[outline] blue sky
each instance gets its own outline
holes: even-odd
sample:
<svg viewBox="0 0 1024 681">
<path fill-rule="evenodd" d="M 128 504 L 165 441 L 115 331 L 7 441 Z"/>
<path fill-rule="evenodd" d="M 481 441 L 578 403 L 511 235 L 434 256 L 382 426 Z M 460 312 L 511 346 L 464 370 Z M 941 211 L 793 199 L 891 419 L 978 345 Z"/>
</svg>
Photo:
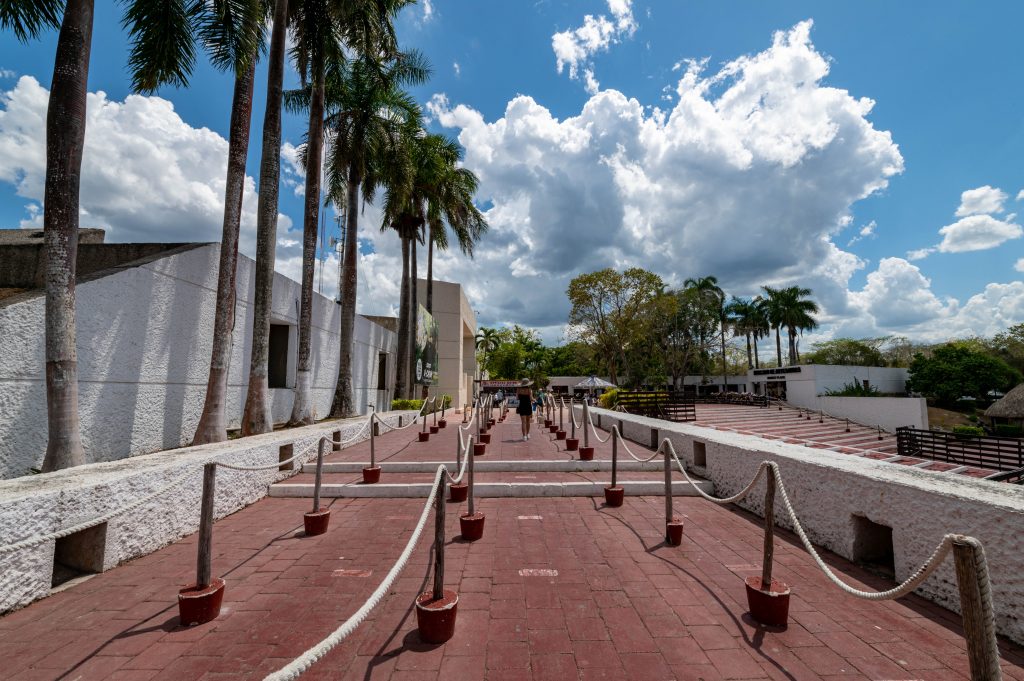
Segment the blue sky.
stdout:
<svg viewBox="0 0 1024 681">
<path fill-rule="evenodd" d="M 671 281 L 714 273 L 731 293 L 750 296 L 763 283 L 799 283 L 813 288 L 827 310 L 819 336 L 895 333 L 923 339 L 992 332 L 1024 319 L 1024 251 L 1018 214 L 1024 211 L 1024 94 L 1016 85 L 1024 59 L 1024 5 L 1015 2 L 967 3 L 805 2 L 647 2 L 626 0 L 477 3 L 434 0 L 408 9 L 398 21 L 403 44 L 423 51 L 433 65 L 433 78 L 415 91 L 436 130 L 458 137 L 467 150 L 467 164 L 481 176 L 481 196 L 492 226 L 475 263 L 451 253 L 438 257 L 440 275 L 465 283 L 485 324 L 521 323 L 541 329 L 547 341 L 558 341 L 567 312 L 564 289 L 572 275 L 604 266 L 645 265 Z M 105 92 L 104 112 L 90 131 L 97 171 L 83 182 L 83 224 L 109 226 L 111 240 L 219 240 L 217 183 L 230 106 L 231 79 L 200 62 L 189 90 L 169 90 L 127 104 L 126 40 L 119 24 L 121 5 L 98 0 L 89 90 Z M 39 110 L 49 84 L 55 33 L 23 46 L 6 34 L 0 45 L 0 224 L 8 228 L 33 222 L 41 189 Z M 366 312 L 387 312 L 397 301 L 397 247 L 371 206 L 365 212 L 360 307 Z M 285 162 L 278 268 L 296 277 L 301 208 L 301 170 Z M 248 171 L 258 173 L 265 72 L 258 73 Z M 304 124 L 300 116 L 285 116 L 285 140 L 300 145 Z M 167 141 L 154 142 L 154 124 Z M 141 211 L 137 197 L 151 197 Z"/>
</svg>

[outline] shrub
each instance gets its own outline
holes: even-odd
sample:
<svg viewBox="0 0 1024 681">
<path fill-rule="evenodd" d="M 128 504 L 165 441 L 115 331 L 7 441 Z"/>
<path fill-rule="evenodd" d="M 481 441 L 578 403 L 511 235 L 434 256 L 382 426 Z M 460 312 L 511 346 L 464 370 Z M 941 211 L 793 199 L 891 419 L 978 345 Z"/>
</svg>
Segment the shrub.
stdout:
<svg viewBox="0 0 1024 681">
<path fill-rule="evenodd" d="M 1021 437 L 1024 432 L 1020 426 L 1009 424 L 996 424 L 994 428 L 995 435 L 1006 437 Z"/>
<path fill-rule="evenodd" d="M 420 410 L 423 404 L 423 400 L 413 399 L 394 399 L 391 404 L 391 410 Z"/>
<path fill-rule="evenodd" d="M 617 405 L 619 390 L 617 389 L 610 389 L 602 394 L 599 398 L 599 405 L 604 408 L 608 409 L 612 409 Z"/>
<path fill-rule="evenodd" d="M 838 390 L 831 390 L 827 389 L 825 393 L 828 396 L 865 397 L 880 396 L 880 391 L 872 386 L 865 387 L 861 384 L 857 382 L 849 383 L 843 385 L 842 389 Z"/>
<path fill-rule="evenodd" d="M 952 429 L 954 435 L 971 437 L 972 436 L 982 436 L 986 434 L 983 428 L 977 426 L 959 425 L 954 425 Z"/>
</svg>

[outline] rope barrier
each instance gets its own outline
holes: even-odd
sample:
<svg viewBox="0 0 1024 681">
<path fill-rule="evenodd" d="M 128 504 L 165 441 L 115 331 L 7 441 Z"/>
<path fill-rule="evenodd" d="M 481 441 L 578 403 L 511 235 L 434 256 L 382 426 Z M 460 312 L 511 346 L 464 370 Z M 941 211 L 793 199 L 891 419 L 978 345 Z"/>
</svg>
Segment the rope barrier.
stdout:
<svg viewBox="0 0 1024 681">
<path fill-rule="evenodd" d="M 410 423 L 400 426 L 392 426 L 382 421 L 378 421 L 389 430 L 396 431 L 408 428 L 415 424 L 420 418 L 425 416 L 424 410 L 425 410 L 428 404 L 436 400 L 436 397 L 428 397 L 423 403 L 420 410 Z"/>
</svg>

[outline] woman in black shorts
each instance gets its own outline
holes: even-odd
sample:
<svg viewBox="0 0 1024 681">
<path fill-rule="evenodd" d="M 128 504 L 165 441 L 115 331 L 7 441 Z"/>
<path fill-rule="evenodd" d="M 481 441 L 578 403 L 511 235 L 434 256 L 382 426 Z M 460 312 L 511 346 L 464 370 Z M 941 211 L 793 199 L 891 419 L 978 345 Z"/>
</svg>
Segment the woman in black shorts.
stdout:
<svg viewBox="0 0 1024 681">
<path fill-rule="evenodd" d="M 533 382 L 529 379 L 522 379 L 516 393 L 518 401 L 516 412 L 521 418 L 521 425 L 523 441 L 529 440 L 531 419 L 533 411 L 533 393 L 530 387 Z"/>
</svg>

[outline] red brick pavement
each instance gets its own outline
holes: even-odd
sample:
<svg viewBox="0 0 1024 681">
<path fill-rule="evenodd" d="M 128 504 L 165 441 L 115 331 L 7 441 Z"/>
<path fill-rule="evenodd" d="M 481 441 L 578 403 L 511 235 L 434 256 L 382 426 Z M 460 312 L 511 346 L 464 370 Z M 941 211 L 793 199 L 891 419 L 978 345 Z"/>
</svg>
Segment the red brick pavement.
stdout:
<svg viewBox="0 0 1024 681">
<path fill-rule="evenodd" d="M 460 591 L 457 633 L 446 645 L 420 644 L 411 607 L 415 594 L 427 586 L 431 542 L 424 536 L 395 587 L 357 631 L 304 675 L 302 679 L 558 679 L 928 679 L 966 679 L 967 662 L 957 616 L 916 596 L 884 604 L 855 600 L 828 584 L 807 555 L 783 533 L 776 550 L 776 576 L 793 585 L 790 626 L 783 631 L 761 628 L 747 617 L 742 577 L 759 572 L 762 535 L 758 518 L 691 498 L 676 500 L 687 526 L 682 547 L 664 546 L 661 498 L 632 497 L 619 509 L 604 508 L 597 499 L 483 499 L 478 506 L 487 516 L 485 538 L 470 545 L 457 539 L 459 504 L 447 506 L 446 584 Z M 195 557 L 194 535 L 0 619 L 1 677 L 13 679 L 259 679 L 321 640 L 362 604 L 397 558 L 422 508 L 422 500 L 352 499 L 334 501 L 330 531 L 320 537 L 305 537 L 298 527 L 309 500 L 267 498 L 216 523 L 214 572 L 228 580 L 224 611 L 216 621 L 187 629 L 177 624 L 175 591 L 191 580 Z M 880 588 L 886 584 L 840 558 L 829 561 L 854 584 Z M 1005 644 L 1005 677 L 1024 680 L 1024 652 Z M 379 440 L 398 453 L 412 436 L 406 431 Z M 550 456 L 539 436 L 524 455 Z M 523 576 L 519 570 L 555 570 L 557 575 Z"/>
</svg>

